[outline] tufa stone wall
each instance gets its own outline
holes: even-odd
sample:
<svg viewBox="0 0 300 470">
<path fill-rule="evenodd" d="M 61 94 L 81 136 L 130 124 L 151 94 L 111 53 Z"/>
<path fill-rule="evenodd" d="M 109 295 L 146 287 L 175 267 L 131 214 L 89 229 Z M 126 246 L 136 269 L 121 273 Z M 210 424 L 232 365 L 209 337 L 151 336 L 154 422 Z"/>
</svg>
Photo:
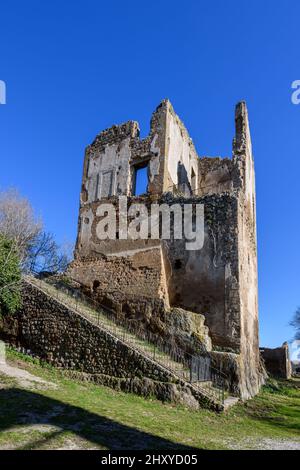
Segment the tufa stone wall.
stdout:
<svg viewBox="0 0 300 470">
<path fill-rule="evenodd" d="M 289 353 L 288 343 L 285 342 L 281 347 L 272 349 L 270 348 L 260 348 L 260 353 L 265 365 L 267 371 L 271 376 L 278 377 L 286 379 L 290 379 L 292 374 L 292 368 Z"/>
<path fill-rule="evenodd" d="M 133 392 L 146 397 L 152 396 L 164 401 L 170 401 L 194 408 L 202 406 L 221 411 L 223 406 L 217 404 L 159 365 L 95 325 L 30 284 L 23 282 L 22 291 L 22 308 L 17 314 L 0 318 L 0 337 L 9 344 L 29 350 L 33 354 L 59 368 L 69 371 L 68 375 L 75 378 L 109 386 L 115 389 L 127 392 Z"/>
</svg>

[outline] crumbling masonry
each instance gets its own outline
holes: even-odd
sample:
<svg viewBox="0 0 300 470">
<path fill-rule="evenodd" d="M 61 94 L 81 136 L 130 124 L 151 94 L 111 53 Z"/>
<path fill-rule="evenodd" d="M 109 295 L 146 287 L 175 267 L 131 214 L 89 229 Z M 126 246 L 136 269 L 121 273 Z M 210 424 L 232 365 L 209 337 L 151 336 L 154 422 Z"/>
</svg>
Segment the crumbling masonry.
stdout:
<svg viewBox="0 0 300 470">
<path fill-rule="evenodd" d="M 144 139 L 140 140 L 138 123 L 133 121 L 102 131 L 86 149 L 82 182 L 77 242 L 74 261 L 69 268 L 69 275 L 95 296 L 98 301 L 114 310 L 120 318 L 152 332 L 165 341 L 175 344 L 189 352 L 198 353 L 204 350 L 210 355 L 215 365 L 227 375 L 227 387 L 244 399 L 256 394 L 263 380 L 259 353 L 258 332 L 255 176 L 246 104 L 242 102 L 237 105 L 235 115 L 236 134 L 233 143 L 233 157 L 229 158 L 198 156 L 189 134 L 168 100 L 163 100 L 152 116 L 150 134 Z M 172 204 L 199 203 L 204 204 L 205 235 L 203 249 L 194 251 L 185 250 L 185 240 L 141 240 L 122 240 L 116 235 L 116 239 L 99 240 L 96 231 L 100 219 L 96 209 L 104 202 L 111 202 L 118 208 L 118 196 L 128 196 L 128 204 L 139 202 L 149 205 L 153 202 Z M 148 183 L 145 194 L 135 196 L 138 169 L 147 167 Z"/>
</svg>

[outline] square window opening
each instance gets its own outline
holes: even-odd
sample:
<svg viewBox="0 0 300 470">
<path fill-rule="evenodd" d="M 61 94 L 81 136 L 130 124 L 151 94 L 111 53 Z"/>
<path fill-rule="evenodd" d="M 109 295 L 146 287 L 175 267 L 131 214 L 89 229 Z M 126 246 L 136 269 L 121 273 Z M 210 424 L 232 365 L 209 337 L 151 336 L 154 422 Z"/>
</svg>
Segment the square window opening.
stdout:
<svg viewBox="0 0 300 470">
<path fill-rule="evenodd" d="M 134 188 L 133 195 L 135 196 L 139 196 L 147 193 L 148 191 L 148 185 L 149 181 L 148 174 L 148 162 L 142 165 L 144 166 L 139 165 L 134 167 Z"/>
</svg>

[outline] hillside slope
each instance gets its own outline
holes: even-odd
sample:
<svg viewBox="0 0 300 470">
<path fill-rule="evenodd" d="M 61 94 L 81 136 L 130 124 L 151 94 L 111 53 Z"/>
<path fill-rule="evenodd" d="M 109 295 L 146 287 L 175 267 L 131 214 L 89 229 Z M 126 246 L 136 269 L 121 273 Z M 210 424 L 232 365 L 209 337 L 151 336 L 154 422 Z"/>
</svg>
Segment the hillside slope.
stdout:
<svg viewBox="0 0 300 470">
<path fill-rule="evenodd" d="M 106 387 L 72 380 L 56 369 L 10 349 L 7 354 L 7 362 L 56 385 L 34 382 L 26 382 L 0 373 L 0 449 L 169 449 L 178 450 L 187 448 L 192 449 L 300 449 L 300 381 L 278 382 L 270 382 L 259 395 L 245 404 L 238 405 L 223 415 L 202 409 L 196 412 L 180 407 L 162 403 L 156 400 L 145 399 L 132 394 L 117 392 Z"/>
</svg>

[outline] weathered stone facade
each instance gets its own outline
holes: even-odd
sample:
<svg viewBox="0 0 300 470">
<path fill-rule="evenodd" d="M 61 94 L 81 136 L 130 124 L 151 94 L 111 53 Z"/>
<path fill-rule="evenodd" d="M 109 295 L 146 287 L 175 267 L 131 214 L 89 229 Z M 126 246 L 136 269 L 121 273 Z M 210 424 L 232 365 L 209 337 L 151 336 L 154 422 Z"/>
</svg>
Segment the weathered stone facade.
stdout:
<svg viewBox="0 0 300 470">
<path fill-rule="evenodd" d="M 101 302 L 113 308 L 117 314 L 144 327 L 192 352 L 196 352 L 204 346 L 213 358 L 215 365 L 230 375 L 229 381 L 243 399 L 256 394 L 263 380 L 259 354 L 258 333 L 257 272 L 255 193 L 255 177 L 247 110 L 244 102 L 237 104 L 235 117 L 236 129 L 232 158 L 219 158 L 199 157 L 185 127 L 174 111 L 169 101 L 165 100 L 158 107 L 152 117 L 150 134 L 140 141 L 138 123 L 131 121 L 101 132 L 86 150 L 83 173 L 75 260 L 69 268 L 69 275 L 79 282 Z M 166 204 L 170 208 L 176 204 L 183 206 L 187 203 L 204 204 L 204 243 L 202 248 L 191 251 L 185 249 L 186 239 L 123 239 L 118 231 L 115 239 L 99 240 L 96 228 L 103 217 L 98 214 L 99 207 L 106 202 L 114 204 L 118 216 L 119 196 L 127 196 L 127 204 L 143 202 L 148 207 L 151 203 Z M 136 175 L 140 167 L 147 167 L 148 183 L 146 194 L 135 196 Z M 193 324 L 188 335 L 180 335 L 181 325 L 184 321 Z M 201 329 L 195 320 L 197 314 L 206 320 Z"/>
<path fill-rule="evenodd" d="M 292 367 L 290 359 L 288 343 L 284 342 L 282 346 L 274 349 L 270 348 L 260 348 L 260 353 L 265 365 L 267 372 L 272 376 L 286 379 L 290 379 L 292 375 Z"/>
</svg>

